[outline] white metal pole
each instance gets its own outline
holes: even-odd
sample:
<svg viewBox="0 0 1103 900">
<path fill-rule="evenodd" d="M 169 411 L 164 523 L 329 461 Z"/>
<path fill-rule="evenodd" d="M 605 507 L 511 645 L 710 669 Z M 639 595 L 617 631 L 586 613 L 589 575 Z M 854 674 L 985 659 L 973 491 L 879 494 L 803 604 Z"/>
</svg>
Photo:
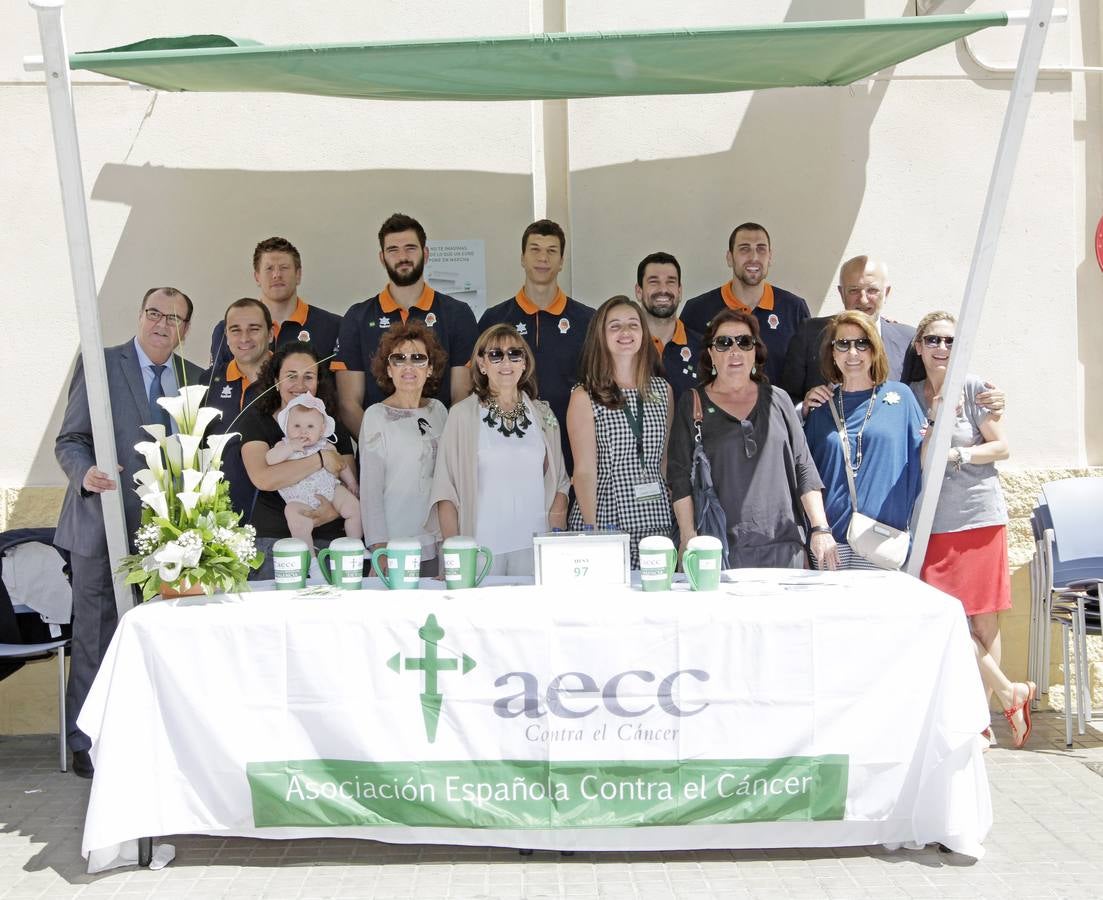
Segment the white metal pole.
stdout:
<svg viewBox="0 0 1103 900">
<path fill-rule="evenodd" d="M 963 388 L 994 260 L 999 234 L 1006 208 L 1045 40 L 1055 0 L 1032 0 L 985 202 L 955 334 L 955 342 L 942 392 L 943 398 L 931 436 L 911 553 L 907 571 L 918 577 L 925 556 L 949 452 L 957 402 Z"/>
<path fill-rule="evenodd" d="M 44 70 L 60 184 L 64 217 L 97 467 L 106 473 L 117 474 L 117 459 L 91 249 L 91 242 L 68 65 L 68 56 L 62 22 L 63 0 L 29 0 L 37 16 L 43 54 Z M 131 486 L 119 483 L 119 490 L 104 493 L 101 498 L 110 565 L 113 574 L 128 549 L 122 492 Z M 114 575 L 114 587 L 119 616 L 133 605 L 133 594 L 121 576 Z"/>
</svg>

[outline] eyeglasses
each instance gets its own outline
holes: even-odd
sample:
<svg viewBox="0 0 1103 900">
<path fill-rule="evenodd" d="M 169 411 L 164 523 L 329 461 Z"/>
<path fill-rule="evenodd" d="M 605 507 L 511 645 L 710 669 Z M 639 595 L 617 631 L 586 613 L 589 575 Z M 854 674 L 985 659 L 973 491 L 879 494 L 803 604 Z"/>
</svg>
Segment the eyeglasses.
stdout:
<svg viewBox="0 0 1103 900">
<path fill-rule="evenodd" d="M 388 363 L 394 367 L 409 366 L 417 368 L 424 368 L 428 366 L 429 360 L 428 355 L 421 353 L 393 353 L 388 356 Z"/>
<path fill-rule="evenodd" d="M 952 336 L 943 336 L 927 334 L 922 337 L 923 344 L 927 347 L 932 348 L 936 348 L 944 343 L 948 350 L 953 346 L 955 338 Z"/>
<path fill-rule="evenodd" d="M 852 339 L 835 339 L 832 343 L 834 350 L 839 353 L 845 353 L 849 352 L 852 346 L 859 352 L 866 352 L 870 350 L 872 346 L 871 340 L 867 338 L 856 338 Z"/>
<path fill-rule="evenodd" d="M 505 350 L 497 348 L 481 351 L 479 354 L 493 364 L 500 364 L 504 359 L 508 359 L 511 363 L 517 363 L 525 360 L 525 353 L 523 349 L 519 347 L 511 347 Z"/>
<path fill-rule="evenodd" d="M 877 298 L 882 294 L 882 289 L 875 287 L 868 287 L 853 286 L 845 288 L 846 296 L 856 298 L 865 295 L 873 299 Z"/>
<path fill-rule="evenodd" d="M 147 319 L 154 323 L 158 323 L 163 320 L 170 326 L 175 327 L 189 320 L 172 313 L 166 314 L 154 308 L 149 307 L 143 310 Z"/>
<path fill-rule="evenodd" d="M 734 346 L 743 351 L 749 351 L 755 348 L 756 342 L 752 335 L 746 334 L 742 334 L 735 336 L 725 335 L 714 338 L 709 346 L 721 353 L 726 353 Z"/>
</svg>

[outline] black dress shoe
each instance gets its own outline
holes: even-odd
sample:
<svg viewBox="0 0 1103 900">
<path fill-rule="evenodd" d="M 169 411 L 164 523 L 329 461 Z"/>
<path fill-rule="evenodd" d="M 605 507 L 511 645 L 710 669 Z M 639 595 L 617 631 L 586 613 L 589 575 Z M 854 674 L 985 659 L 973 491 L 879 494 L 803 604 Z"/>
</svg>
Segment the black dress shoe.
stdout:
<svg viewBox="0 0 1103 900">
<path fill-rule="evenodd" d="M 73 751 L 72 765 L 71 767 L 74 774 L 81 778 L 90 779 L 94 776 L 94 767 L 88 751 Z"/>
</svg>

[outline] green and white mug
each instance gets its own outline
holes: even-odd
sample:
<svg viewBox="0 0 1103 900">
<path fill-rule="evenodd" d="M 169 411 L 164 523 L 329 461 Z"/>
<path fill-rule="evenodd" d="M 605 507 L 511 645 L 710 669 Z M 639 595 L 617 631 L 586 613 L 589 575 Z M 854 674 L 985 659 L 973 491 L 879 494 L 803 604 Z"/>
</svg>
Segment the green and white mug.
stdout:
<svg viewBox="0 0 1103 900">
<path fill-rule="evenodd" d="M 641 585 L 644 591 L 670 591 L 673 576 L 677 565 L 677 551 L 672 541 L 667 537 L 660 535 L 644 537 L 639 543 L 639 553 Z"/>
<path fill-rule="evenodd" d="M 311 556 L 309 547 L 303 541 L 296 538 L 285 538 L 275 541 L 272 547 L 272 556 L 275 582 L 277 590 L 296 590 L 305 588 L 309 571 Z"/>
<path fill-rule="evenodd" d="M 683 555 L 683 568 L 694 591 L 710 591 L 717 590 L 719 586 L 721 566 L 722 544 L 719 539 L 708 535 L 698 535 L 687 541 L 687 548 Z"/>
<path fill-rule="evenodd" d="M 415 589 L 419 588 L 422 547 L 420 541 L 397 539 L 388 542 L 386 546 L 372 552 L 372 565 L 375 572 L 389 590 Z M 386 558 L 388 564 L 385 572 L 380 564 L 380 560 Z"/>
<path fill-rule="evenodd" d="M 472 537 L 454 536 L 444 540 L 441 550 L 445 583 L 448 588 L 471 588 L 479 586 L 489 572 L 493 562 L 493 555 L 489 548 L 479 545 Z M 480 571 L 478 560 L 480 553 L 485 558 Z"/>
<path fill-rule="evenodd" d="M 363 569 L 365 550 L 363 542 L 357 538 L 342 537 L 333 540 L 328 548 L 318 553 L 318 563 L 323 576 L 332 586 L 348 590 L 359 590 L 362 586 Z"/>
</svg>

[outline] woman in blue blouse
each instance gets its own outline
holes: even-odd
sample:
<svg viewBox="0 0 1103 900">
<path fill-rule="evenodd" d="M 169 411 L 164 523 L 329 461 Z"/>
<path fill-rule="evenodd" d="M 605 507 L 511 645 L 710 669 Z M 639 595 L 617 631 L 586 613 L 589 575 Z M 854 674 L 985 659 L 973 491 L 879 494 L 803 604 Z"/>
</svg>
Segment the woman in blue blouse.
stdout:
<svg viewBox="0 0 1103 900">
<path fill-rule="evenodd" d="M 906 530 L 921 487 L 920 451 L 925 417 L 908 386 L 887 380 L 889 366 L 875 322 L 859 311 L 847 311 L 835 317 L 826 329 L 821 359 L 822 374 L 833 387 L 831 402 L 844 423 L 859 510 L 865 515 L 901 530 Z M 831 408 L 824 404 L 811 411 L 804 426 L 809 447 L 825 487 L 825 512 L 837 544 L 842 568 L 875 568 L 847 545 L 847 532 L 853 512 L 840 436 Z"/>
</svg>

